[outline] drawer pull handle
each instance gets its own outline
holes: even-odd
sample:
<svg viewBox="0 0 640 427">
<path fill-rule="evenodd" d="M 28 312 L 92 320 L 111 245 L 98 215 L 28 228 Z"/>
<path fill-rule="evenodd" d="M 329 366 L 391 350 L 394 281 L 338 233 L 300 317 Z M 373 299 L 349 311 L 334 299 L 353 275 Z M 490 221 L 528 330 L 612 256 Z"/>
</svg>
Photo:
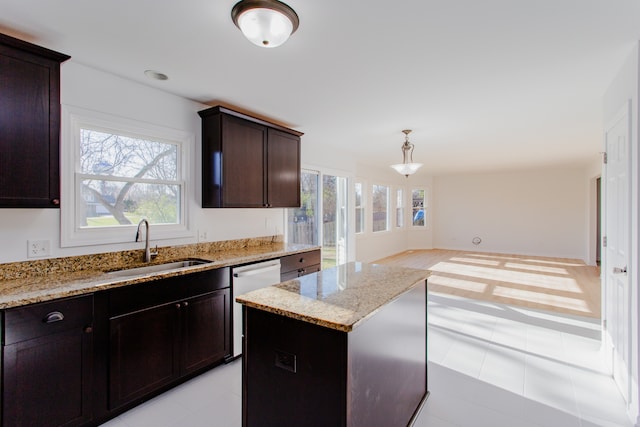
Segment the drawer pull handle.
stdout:
<svg viewBox="0 0 640 427">
<path fill-rule="evenodd" d="M 55 311 L 46 315 L 44 319 L 42 320 L 46 323 L 53 323 L 64 320 L 64 316 L 61 312 L 57 311 Z"/>
</svg>

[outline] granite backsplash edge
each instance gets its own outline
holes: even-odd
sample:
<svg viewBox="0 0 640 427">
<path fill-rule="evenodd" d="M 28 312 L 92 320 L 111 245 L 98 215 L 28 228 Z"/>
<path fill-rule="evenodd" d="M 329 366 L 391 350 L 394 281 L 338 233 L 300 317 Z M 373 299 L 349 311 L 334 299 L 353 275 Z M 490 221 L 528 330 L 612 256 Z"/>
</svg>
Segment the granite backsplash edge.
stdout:
<svg viewBox="0 0 640 427">
<path fill-rule="evenodd" d="M 71 273 L 85 270 L 100 271 L 112 269 L 130 268 L 145 265 L 142 261 L 142 255 L 145 249 L 136 249 L 56 258 L 38 259 L 8 263 L 0 263 L 0 280 L 13 280 L 57 274 Z M 232 251 L 247 248 L 265 246 L 283 246 L 283 235 L 259 237 L 171 246 L 158 247 L 158 255 L 149 265 L 162 263 L 185 258 L 196 258 L 205 254 L 215 256 L 216 252 Z"/>
</svg>

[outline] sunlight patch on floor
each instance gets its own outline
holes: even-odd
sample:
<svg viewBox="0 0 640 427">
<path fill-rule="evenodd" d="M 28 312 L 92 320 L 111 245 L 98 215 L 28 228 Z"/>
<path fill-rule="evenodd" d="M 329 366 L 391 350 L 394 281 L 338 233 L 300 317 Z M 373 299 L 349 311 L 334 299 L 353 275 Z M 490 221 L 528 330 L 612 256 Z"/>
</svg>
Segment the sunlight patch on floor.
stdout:
<svg viewBox="0 0 640 427">
<path fill-rule="evenodd" d="M 487 291 L 487 284 L 482 282 L 469 280 L 459 279 L 434 275 L 432 275 L 428 280 L 428 285 L 435 285 L 439 286 L 448 287 L 452 289 L 461 289 L 472 292 L 483 293 Z"/>
<path fill-rule="evenodd" d="M 448 273 L 481 279 L 510 283 L 527 286 L 532 286 L 552 290 L 557 290 L 573 292 L 581 294 L 582 290 L 578 284 L 574 279 L 565 277 L 558 277 L 553 275 L 540 273 L 541 274 L 520 272 L 514 273 L 503 269 L 472 266 L 447 262 L 440 262 L 429 269 L 436 272 Z"/>
<path fill-rule="evenodd" d="M 551 295 L 544 293 L 537 292 L 500 286 L 496 286 L 493 290 L 493 294 L 496 296 L 523 301 L 547 305 L 552 305 L 558 307 L 590 314 L 590 308 L 582 298 L 578 297 L 572 297 L 557 295 Z"/>
<path fill-rule="evenodd" d="M 543 273 L 550 273 L 562 275 L 568 275 L 568 271 L 564 268 L 543 266 L 510 262 L 504 264 L 504 268 L 509 268 L 527 270 Z"/>
</svg>

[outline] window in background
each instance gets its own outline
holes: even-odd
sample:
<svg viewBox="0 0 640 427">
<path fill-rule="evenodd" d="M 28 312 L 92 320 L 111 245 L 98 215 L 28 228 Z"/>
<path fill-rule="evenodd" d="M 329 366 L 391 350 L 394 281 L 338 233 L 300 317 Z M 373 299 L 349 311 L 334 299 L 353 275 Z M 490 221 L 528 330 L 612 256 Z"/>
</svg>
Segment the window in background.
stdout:
<svg viewBox="0 0 640 427">
<path fill-rule="evenodd" d="M 426 226 L 426 204 L 425 189 L 413 189 L 411 195 L 412 193 L 412 225 L 421 227 Z"/>
<path fill-rule="evenodd" d="M 287 239 L 288 243 L 318 245 L 318 226 L 317 217 L 318 213 L 319 177 L 319 172 L 315 171 L 307 171 L 303 170 L 301 173 L 301 208 L 292 208 L 287 210 Z"/>
<path fill-rule="evenodd" d="M 354 187 L 355 195 L 355 234 L 364 233 L 365 217 L 364 199 L 363 190 L 363 183 L 357 182 Z"/>
<path fill-rule="evenodd" d="M 398 188 L 396 191 L 396 228 L 400 228 L 404 227 L 404 192 L 402 188 Z"/>
<path fill-rule="evenodd" d="M 373 185 L 372 190 L 372 216 L 373 220 L 372 225 L 373 232 L 386 231 L 389 229 L 388 225 L 389 189 L 387 186 L 379 185 Z"/>
</svg>

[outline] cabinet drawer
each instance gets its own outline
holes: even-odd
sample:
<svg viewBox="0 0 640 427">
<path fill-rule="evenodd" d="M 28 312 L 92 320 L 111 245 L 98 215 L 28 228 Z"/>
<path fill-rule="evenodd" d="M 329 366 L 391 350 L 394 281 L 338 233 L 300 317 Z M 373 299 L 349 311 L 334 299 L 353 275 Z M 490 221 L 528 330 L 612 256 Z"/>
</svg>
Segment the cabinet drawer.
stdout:
<svg viewBox="0 0 640 427">
<path fill-rule="evenodd" d="M 4 314 L 4 344 L 7 345 L 79 327 L 91 326 L 93 319 L 93 294 L 84 296 L 68 298 L 16 308 L 6 310 Z"/>
<path fill-rule="evenodd" d="M 319 263 L 314 265 L 287 272 L 281 273 L 281 282 L 292 280 L 305 275 L 317 272 L 321 270 Z"/>
<path fill-rule="evenodd" d="M 320 250 L 316 250 L 308 252 L 300 253 L 287 256 L 281 258 L 281 272 L 286 273 L 292 271 L 296 271 L 299 269 L 305 269 L 313 265 L 320 264 L 321 260 Z"/>
</svg>

